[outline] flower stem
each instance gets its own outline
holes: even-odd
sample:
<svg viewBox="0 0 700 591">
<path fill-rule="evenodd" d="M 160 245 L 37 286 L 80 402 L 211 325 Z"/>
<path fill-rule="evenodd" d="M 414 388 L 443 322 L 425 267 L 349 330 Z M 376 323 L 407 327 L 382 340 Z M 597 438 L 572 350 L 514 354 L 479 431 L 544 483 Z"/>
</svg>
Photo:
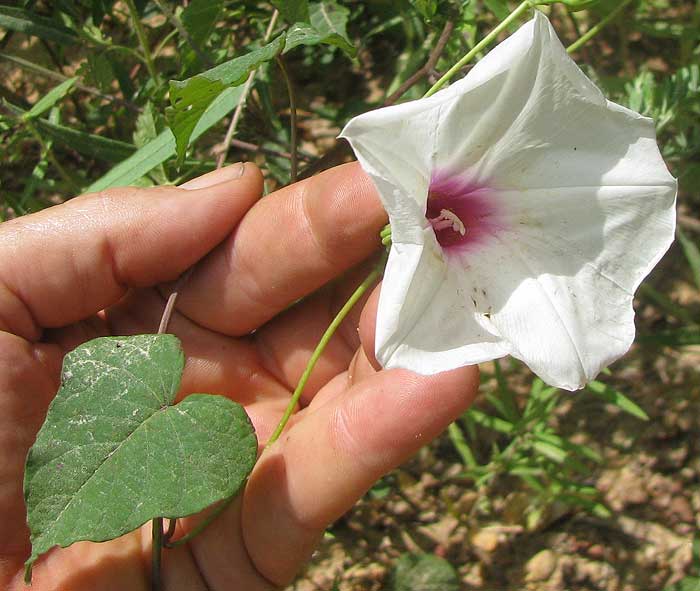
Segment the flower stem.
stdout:
<svg viewBox="0 0 700 591">
<path fill-rule="evenodd" d="M 495 40 L 501 32 L 522 15 L 528 8 L 531 8 L 538 3 L 528 0 L 524 0 L 511 14 L 498 25 L 485 37 L 478 43 L 441 77 L 425 94 L 424 98 L 431 96 L 440 89 L 458 72 L 474 58 L 478 54 Z"/>
<path fill-rule="evenodd" d="M 380 233 L 380 238 L 384 247 L 390 248 L 392 240 L 392 236 L 391 225 L 387 224 Z"/>
<path fill-rule="evenodd" d="M 267 443 L 265 449 L 269 448 L 280 436 L 294 411 L 306 384 L 317 362 L 331 339 L 345 318 L 355 305 L 382 274 L 386 260 L 385 252 L 377 264 L 365 279 L 352 294 L 332 321 L 324 333 L 312 354 L 284 413 L 282 418 Z"/>
<path fill-rule="evenodd" d="M 630 4 L 632 0 L 623 0 L 618 6 L 607 15 L 598 23 L 590 29 L 576 41 L 567 48 L 567 53 L 572 53 L 576 51 L 596 35 L 608 24 L 618 16 L 626 6 Z"/>
</svg>

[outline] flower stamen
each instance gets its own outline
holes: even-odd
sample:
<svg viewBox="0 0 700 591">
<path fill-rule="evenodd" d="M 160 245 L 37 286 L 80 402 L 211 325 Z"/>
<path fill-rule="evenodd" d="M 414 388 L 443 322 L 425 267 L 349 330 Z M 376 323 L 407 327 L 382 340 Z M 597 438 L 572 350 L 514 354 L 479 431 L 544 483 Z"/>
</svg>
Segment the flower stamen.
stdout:
<svg viewBox="0 0 700 591">
<path fill-rule="evenodd" d="M 459 233 L 460 235 L 465 236 L 467 232 L 467 229 L 461 219 L 453 212 L 447 209 L 442 209 L 439 216 L 435 218 L 429 218 L 428 220 L 431 224 L 436 232 L 439 231 L 451 228 L 455 232 Z"/>
</svg>

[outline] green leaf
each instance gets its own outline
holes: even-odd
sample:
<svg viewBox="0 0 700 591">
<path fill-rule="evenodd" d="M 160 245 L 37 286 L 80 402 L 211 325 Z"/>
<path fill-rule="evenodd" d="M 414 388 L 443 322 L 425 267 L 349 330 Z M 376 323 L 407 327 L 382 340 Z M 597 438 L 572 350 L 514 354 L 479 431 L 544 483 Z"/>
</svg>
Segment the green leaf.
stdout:
<svg viewBox="0 0 700 591">
<path fill-rule="evenodd" d="M 183 10 L 181 19 L 182 23 L 189 34 L 195 42 L 200 45 L 205 44 L 224 5 L 224 0 L 194 0 Z"/>
<path fill-rule="evenodd" d="M 141 148 L 158 137 L 156 118 L 154 111 L 153 104 L 149 101 L 142 112 L 137 119 L 136 126 L 133 136 L 134 142 L 137 148 Z M 161 163 L 152 170 L 151 175 L 156 184 L 161 185 L 168 184 L 169 180 L 166 173 L 163 165 Z"/>
<path fill-rule="evenodd" d="M 506 19 L 510 13 L 510 9 L 506 0 L 484 0 L 484 3 L 489 10 L 495 15 L 497 19 L 501 21 Z"/>
<path fill-rule="evenodd" d="M 392 591 L 458 591 L 460 587 L 459 577 L 453 566 L 444 559 L 434 555 L 426 554 L 403 554 L 399 559 L 392 575 L 391 586 Z"/>
<path fill-rule="evenodd" d="M 33 35 L 45 40 L 65 44 L 74 44 L 78 42 L 78 38 L 72 30 L 65 27 L 48 18 L 37 15 L 25 9 L 5 6 L 0 6 L 0 28 L 16 31 L 29 35 Z"/>
<path fill-rule="evenodd" d="M 438 0 L 411 0 L 411 4 L 413 5 L 423 18 L 427 19 L 431 19 L 436 14 L 438 6 Z"/>
<path fill-rule="evenodd" d="M 87 192 L 95 192 L 114 187 L 127 186 L 132 184 L 156 167 L 176 154 L 176 144 L 175 139 L 170 129 L 166 129 L 153 140 L 135 152 L 93 183 L 87 188 Z M 212 102 L 198 122 L 190 138 L 190 145 L 235 108 L 243 91 L 241 86 L 227 89 Z"/>
<path fill-rule="evenodd" d="M 243 408 L 225 397 L 202 394 L 191 395 L 175 406 L 171 406 L 179 388 L 184 359 L 179 340 L 171 335 L 141 335 L 137 336 L 97 338 L 82 345 L 66 356 L 61 377 L 61 386 L 48 411 L 46 419 L 28 455 L 25 470 L 25 496 L 33 552 L 27 562 L 28 572 L 37 557 L 55 546 L 66 547 L 80 540 L 107 541 L 129 532 L 155 517 L 175 518 L 193 514 L 220 500 L 232 497 L 239 491 L 253 467 L 257 451 L 257 441 L 251 424 Z"/>
<path fill-rule="evenodd" d="M 533 442 L 533 448 L 546 457 L 557 463 L 561 464 L 565 462 L 568 455 L 566 451 L 557 446 L 545 441 L 538 441 Z"/>
<path fill-rule="evenodd" d="M 142 112 L 138 117 L 136 121 L 136 127 L 133 136 L 134 144 L 139 148 L 140 148 L 147 144 L 158 136 L 154 112 L 152 103 L 149 101 Z"/>
<path fill-rule="evenodd" d="M 346 27 L 350 10 L 332 1 L 311 3 L 309 7 L 310 11 L 310 24 L 304 23 L 296 23 L 290 27 L 287 33 L 287 41 L 285 49 L 285 53 L 300 45 L 306 45 L 327 44 L 337 46 L 351 58 L 355 56 L 356 50 L 347 34 Z"/>
<path fill-rule="evenodd" d="M 201 74 L 183 81 L 170 81 L 170 95 L 171 107 L 166 108 L 166 118 L 176 141 L 176 149 L 178 160 L 183 160 L 193 130 L 208 107 L 227 87 L 241 85 L 247 78 L 249 73 L 263 63 L 273 59 L 283 50 L 286 38 L 282 35 L 269 44 L 248 54 L 232 59 Z"/>
<path fill-rule="evenodd" d="M 679 227 L 677 230 L 677 235 L 685 256 L 690 266 L 696 286 L 700 290 L 700 250 L 695 242 L 690 239 Z"/>
<path fill-rule="evenodd" d="M 472 408 L 465 413 L 478 424 L 484 427 L 506 434 L 512 434 L 515 428 L 513 424 L 500 418 L 491 416 L 475 408 Z"/>
<path fill-rule="evenodd" d="M 77 80 L 77 77 L 73 77 L 62 82 L 51 90 L 38 101 L 36 102 L 32 108 L 23 115 L 23 119 L 28 120 L 37 118 L 53 107 L 56 103 L 65 97 L 72 89 Z"/>
<path fill-rule="evenodd" d="M 42 118 L 33 119 L 33 124 L 42 131 L 44 135 L 58 142 L 62 143 L 84 155 L 109 162 L 118 162 L 128 157 L 134 152 L 134 146 L 127 143 L 69 128 Z M 9 109 L 14 115 L 21 118 L 25 116 L 27 112 L 3 100 L 3 105 Z"/>
<path fill-rule="evenodd" d="M 631 415 L 645 421 L 649 420 L 648 415 L 635 403 L 623 394 L 617 390 L 608 385 L 598 381 L 591 381 L 586 387 L 586 389 L 600 397 L 607 402 L 612 404 Z"/>
<path fill-rule="evenodd" d="M 310 17 L 309 10 L 309 4 L 308 0 L 272 0 L 272 4 L 278 9 L 280 14 L 284 20 L 291 24 L 299 22 L 308 22 Z"/>
<path fill-rule="evenodd" d="M 81 66 L 78 73 L 83 76 L 86 82 L 98 88 L 103 92 L 108 93 L 112 92 L 112 84 L 116 77 L 113 67 L 113 62 L 114 56 L 111 58 L 104 53 L 96 53 L 92 52 L 88 54 L 87 59 Z"/>
</svg>

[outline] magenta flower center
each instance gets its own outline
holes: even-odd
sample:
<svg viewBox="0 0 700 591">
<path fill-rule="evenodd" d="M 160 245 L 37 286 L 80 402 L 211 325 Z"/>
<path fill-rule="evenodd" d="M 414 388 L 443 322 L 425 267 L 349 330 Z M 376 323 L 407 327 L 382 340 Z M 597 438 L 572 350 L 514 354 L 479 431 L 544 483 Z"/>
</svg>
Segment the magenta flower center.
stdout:
<svg viewBox="0 0 700 591">
<path fill-rule="evenodd" d="M 431 181 L 426 208 L 426 217 L 433 229 L 438 242 L 446 252 L 464 251 L 479 245 L 492 236 L 500 225 L 496 222 L 497 202 L 495 192 L 489 188 L 475 184 L 460 176 L 435 173 Z"/>
</svg>

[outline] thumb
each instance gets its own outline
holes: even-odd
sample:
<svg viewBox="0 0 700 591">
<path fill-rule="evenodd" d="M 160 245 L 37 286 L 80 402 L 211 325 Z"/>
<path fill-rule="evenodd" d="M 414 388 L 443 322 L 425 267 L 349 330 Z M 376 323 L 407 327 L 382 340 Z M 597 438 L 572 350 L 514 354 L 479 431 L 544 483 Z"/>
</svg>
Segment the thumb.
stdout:
<svg viewBox="0 0 700 591">
<path fill-rule="evenodd" d="M 87 317 L 116 302 L 131 287 L 144 287 L 174 279 L 205 255 L 227 236 L 262 193 L 262 176 L 255 165 L 236 164 L 187 183 L 183 188 L 163 187 L 144 189 L 126 187 L 82 196 L 60 205 L 0 225 L 0 329 L 34 341 L 40 337 L 42 328 L 63 326 Z"/>
</svg>

